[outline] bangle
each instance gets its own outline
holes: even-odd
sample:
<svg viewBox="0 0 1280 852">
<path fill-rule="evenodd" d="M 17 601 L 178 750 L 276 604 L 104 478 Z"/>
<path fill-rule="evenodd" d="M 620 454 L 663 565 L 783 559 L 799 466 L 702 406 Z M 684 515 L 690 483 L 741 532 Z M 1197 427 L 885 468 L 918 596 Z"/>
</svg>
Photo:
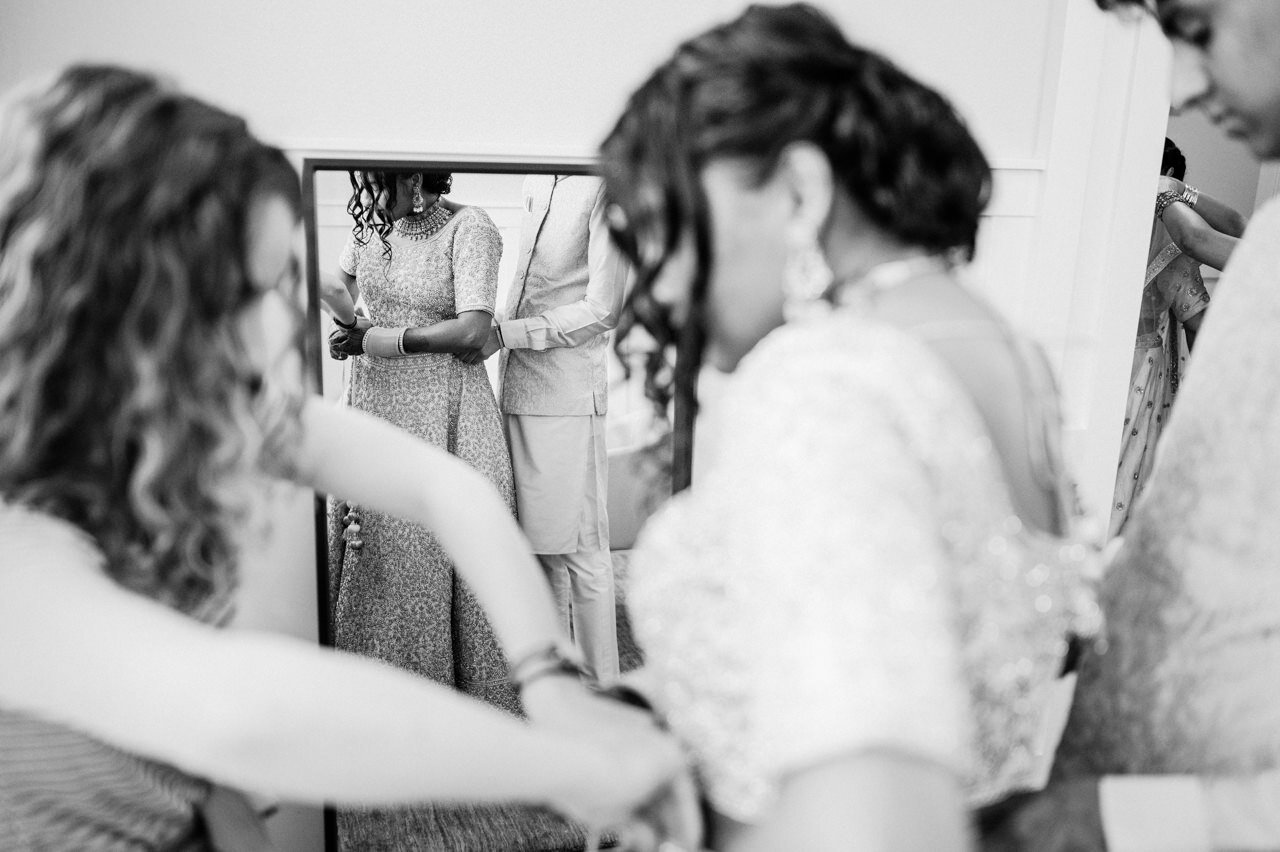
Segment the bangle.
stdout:
<svg viewBox="0 0 1280 852">
<path fill-rule="evenodd" d="M 407 354 L 404 343 L 405 338 L 408 328 L 401 328 L 397 337 L 396 343 L 396 347 L 399 355 L 403 356 Z"/>
<path fill-rule="evenodd" d="M 337 315 L 332 315 L 333 322 L 339 327 L 348 331 L 356 328 L 358 319 L 358 316 L 354 317 L 350 324 L 345 323 L 338 319 Z"/>
<path fill-rule="evenodd" d="M 493 324 L 493 328 L 496 336 L 499 342 L 499 348 L 506 348 L 501 328 L 501 324 L 495 321 Z"/>
<path fill-rule="evenodd" d="M 404 354 L 399 347 L 399 339 L 406 329 L 371 327 L 365 333 L 361 341 L 361 354 L 389 358 Z"/>
<path fill-rule="evenodd" d="M 1156 207 L 1156 217 L 1162 219 L 1166 209 L 1172 204 L 1178 202 L 1185 202 L 1185 199 L 1180 194 L 1170 191 L 1166 191 L 1159 194 Z"/>
<path fill-rule="evenodd" d="M 1199 197 L 1199 190 L 1189 184 L 1185 184 L 1181 198 L 1190 208 L 1194 209 Z"/>
<path fill-rule="evenodd" d="M 553 641 L 529 653 L 510 666 L 509 678 L 519 694 L 533 682 L 543 677 L 553 675 L 566 675 L 575 677 L 581 680 L 589 680 L 588 675 L 576 651 L 570 647 L 566 648 L 560 641 Z"/>
</svg>

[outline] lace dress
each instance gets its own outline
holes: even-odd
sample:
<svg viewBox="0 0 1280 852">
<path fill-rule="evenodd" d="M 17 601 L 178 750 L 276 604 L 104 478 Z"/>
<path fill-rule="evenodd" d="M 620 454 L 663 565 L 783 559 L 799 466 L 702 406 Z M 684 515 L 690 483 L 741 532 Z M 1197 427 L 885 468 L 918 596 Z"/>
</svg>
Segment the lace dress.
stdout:
<svg viewBox="0 0 1280 852">
<path fill-rule="evenodd" d="M 726 816 L 750 824 L 768 811 L 782 774 L 850 751 L 883 746 L 953 766 L 976 806 L 1041 782 L 1047 757 L 1040 731 L 1062 667 L 1067 637 L 1097 614 L 1081 575 L 1092 549 L 1024 527 L 1015 513 L 985 424 L 957 380 L 920 339 L 847 309 L 777 330 L 757 346 L 727 382 L 714 412 L 707 443 L 716 448 L 692 489 L 674 498 L 648 523 L 634 552 L 628 600 L 659 703 L 678 735 L 693 749 L 711 806 Z"/>
<path fill-rule="evenodd" d="M 507 665 L 487 618 L 454 569 L 437 538 L 421 526 L 361 507 L 360 550 L 344 546 L 341 504 L 331 501 L 329 513 L 330 587 L 334 643 L 340 649 L 380 659 L 482 699 L 515 715 L 520 712 L 518 700 L 507 678 Z M 490 480 L 514 514 L 514 495 L 510 459 L 494 394 L 483 363 L 465 365 L 451 353 L 425 353 L 393 358 L 354 356 L 342 403 L 376 415 L 467 461 Z M 392 235 L 393 254 L 388 264 L 377 239 L 362 247 L 349 238 L 339 264 L 355 277 L 371 321 L 382 327 L 425 327 L 471 310 L 493 311 L 502 246 L 500 233 L 484 210 L 466 206 L 432 237 L 417 242 Z M 343 850 L 388 849 L 472 850 L 477 852 L 558 849 L 581 835 L 549 811 L 535 808 L 458 806 L 388 809 L 345 809 L 338 812 L 339 839 Z"/>
<path fill-rule="evenodd" d="M 1277 377 L 1280 352 L 1280 206 L 1273 201 L 1255 215 L 1223 274 L 1213 305 L 1197 336 L 1194 365 L 1181 386 L 1146 493 L 1133 509 L 1121 548 L 1104 577 L 1100 600 L 1107 622 L 1107 651 L 1082 660 L 1078 697 L 1059 756 L 1062 774 L 1133 773 L 1242 773 L 1280 766 L 1280 490 L 1280 381 Z"/>
</svg>

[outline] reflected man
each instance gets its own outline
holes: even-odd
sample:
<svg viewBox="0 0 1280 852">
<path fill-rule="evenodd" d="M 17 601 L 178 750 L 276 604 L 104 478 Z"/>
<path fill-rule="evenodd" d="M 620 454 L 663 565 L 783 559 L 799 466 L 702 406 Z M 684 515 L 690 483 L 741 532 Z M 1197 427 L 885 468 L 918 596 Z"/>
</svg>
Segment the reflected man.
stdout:
<svg viewBox="0 0 1280 852">
<path fill-rule="evenodd" d="M 485 356 L 501 347 L 500 403 L 510 444 L 520 522 L 546 572 L 563 619 L 583 652 L 587 671 L 605 684 L 619 674 L 613 572 L 609 549 L 605 423 L 608 398 L 607 363 L 609 331 L 615 327 L 624 301 L 627 267 L 610 242 L 604 219 L 603 182 L 595 176 L 530 175 L 523 186 L 525 211 L 515 275 L 505 312 L 493 325 Z"/>
</svg>

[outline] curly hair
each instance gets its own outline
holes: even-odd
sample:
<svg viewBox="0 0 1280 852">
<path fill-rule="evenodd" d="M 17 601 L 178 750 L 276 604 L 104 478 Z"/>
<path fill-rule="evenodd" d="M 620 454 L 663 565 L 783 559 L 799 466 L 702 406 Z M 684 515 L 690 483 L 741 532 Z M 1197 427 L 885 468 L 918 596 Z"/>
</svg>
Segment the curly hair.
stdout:
<svg viewBox="0 0 1280 852">
<path fill-rule="evenodd" d="M 245 268 L 247 213 L 258 199 L 274 194 L 301 210 L 298 177 L 282 153 L 257 141 L 239 118 L 173 90 L 151 76 L 109 66 L 73 66 L 49 84 L 21 88 L 0 109 L 0 436 L 0 496 L 62 518 L 91 534 L 104 554 L 106 571 L 123 586 L 193 615 L 224 604 L 236 580 L 237 545 L 257 491 L 253 472 L 262 457 L 289 446 L 301 403 L 301 393 L 275 389 L 265 394 L 235 321 L 260 293 Z"/>
<path fill-rule="evenodd" d="M 389 263 L 392 255 L 392 249 L 387 239 L 393 229 L 392 210 L 398 205 L 398 182 L 420 173 L 424 179 L 420 189 L 428 194 L 444 195 L 451 191 L 453 174 L 440 172 L 422 172 L 410 170 L 376 170 L 372 171 L 352 171 L 348 173 L 352 191 L 346 209 L 354 221 L 352 233 L 357 244 L 364 247 L 375 235 L 381 244 L 384 260 Z"/>
<path fill-rule="evenodd" d="M 883 56 L 851 44 L 827 16 L 807 3 L 778 7 L 752 5 L 736 19 L 686 41 L 630 97 L 622 115 L 601 146 L 607 198 L 622 214 L 611 222 L 612 237 L 637 268 L 637 281 L 621 322 L 617 340 L 622 355 L 627 335 L 637 324 L 646 329 L 656 345 L 646 355 L 646 393 L 663 408 L 673 395 L 689 409 L 696 409 L 694 389 L 705 337 L 705 303 L 711 253 L 709 212 L 700 181 L 701 169 L 714 159 L 730 157 L 747 165 L 758 183 L 773 173 L 786 146 L 799 141 L 815 144 L 826 154 L 840 187 L 876 225 L 909 244 L 933 251 L 972 255 L 980 216 L 990 194 L 991 172 L 982 151 L 952 106 L 942 95 L 904 73 Z M 688 321 L 676 330 L 652 298 L 651 287 L 659 270 L 683 234 L 691 234 L 697 260 Z M 659 257 L 645 257 L 640 245 L 662 245 Z M 677 351 L 674 371 L 668 362 L 671 347 Z"/>
</svg>

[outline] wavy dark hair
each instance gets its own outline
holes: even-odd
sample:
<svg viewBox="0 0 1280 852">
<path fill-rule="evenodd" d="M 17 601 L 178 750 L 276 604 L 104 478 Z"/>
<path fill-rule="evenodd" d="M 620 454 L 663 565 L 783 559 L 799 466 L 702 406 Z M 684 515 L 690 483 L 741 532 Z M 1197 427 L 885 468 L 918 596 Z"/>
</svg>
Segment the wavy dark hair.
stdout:
<svg viewBox="0 0 1280 852">
<path fill-rule="evenodd" d="M 298 178 L 283 153 L 254 139 L 241 119 L 174 90 L 154 77 L 115 67 L 82 65 L 69 68 L 52 82 L 21 87 L 0 108 L 0 472 L 0 498 L 61 517 L 92 535 L 105 555 L 105 568 L 121 585 L 199 617 L 220 618 L 236 578 L 237 543 L 253 509 L 256 465 L 291 445 L 301 403 L 301 392 L 265 391 L 235 321 L 261 293 L 246 271 L 247 218 L 254 203 L 276 195 L 301 210 Z"/>
<path fill-rule="evenodd" d="M 383 258 L 390 263 L 392 250 L 387 238 L 391 234 L 394 224 L 390 214 L 399 201 L 398 183 L 416 174 L 421 174 L 423 179 L 421 190 L 426 193 L 444 195 L 451 191 L 453 175 L 445 172 L 422 172 L 418 170 L 368 170 L 348 172 L 352 190 L 346 209 L 353 220 L 352 234 L 357 244 L 363 246 L 375 237 L 381 242 Z"/>
<path fill-rule="evenodd" d="M 982 151 L 948 100 L 877 53 L 852 45 L 826 14 L 805 3 L 779 7 L 752 5 L 736 19 L 686 41 L 630 97 L 622 115 L 601 146 L 607 199 L 621 213 L 610 221 L 613 239 L 637 268 L 637 279 L 617 334 L 619 356 L 628 357 L 627 335 L 638 324 L 654 339 L 646 358 L 646 392 L 663 410 L 674 395 L 679 409 L 696 410 L 694 390 L 705 338 L 705 300 L 711 254 L 709 212 L 700 181 L 701 168 L 720 157 L 738 160 L 751 167 L 758 182 L 770 176 L 786 146 L 803 140 L 819 147 L 829 159 L 840 187 L 875 224 L 908 243 L 934 251 L 972 255 L 979 219 L 990 193 L 991 171 Z M 664 261 L 685 234 L 692 235 L 697 261 L 688 322 L 678 330 L 652 299 L 651 286 Z M 658 257 L 646 257 L 640 246 L 663 245 Z"/>
</svg>

